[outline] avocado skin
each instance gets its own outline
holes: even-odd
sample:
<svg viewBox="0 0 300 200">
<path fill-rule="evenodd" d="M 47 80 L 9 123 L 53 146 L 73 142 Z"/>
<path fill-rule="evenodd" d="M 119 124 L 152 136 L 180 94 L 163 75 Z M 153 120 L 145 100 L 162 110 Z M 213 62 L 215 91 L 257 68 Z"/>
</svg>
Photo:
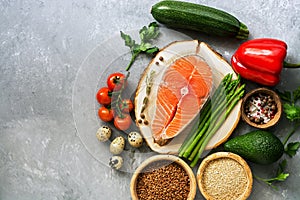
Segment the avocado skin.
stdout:
<svg viewBox="0 0 300 200">
<path fill-rule="evenodd" d="M 243 135 L 238 136 L 227 141 L 224 145 L 224 150 L 237 154 L 249 161 L 254 163 L 266 165 L 275 162 L 283 155 L 284 151 L 284 146 L 278 137 L 273 134 L 269 132 L 260 130 L 255 130 L 257 131 L 252 131 Z"/>
</svg>

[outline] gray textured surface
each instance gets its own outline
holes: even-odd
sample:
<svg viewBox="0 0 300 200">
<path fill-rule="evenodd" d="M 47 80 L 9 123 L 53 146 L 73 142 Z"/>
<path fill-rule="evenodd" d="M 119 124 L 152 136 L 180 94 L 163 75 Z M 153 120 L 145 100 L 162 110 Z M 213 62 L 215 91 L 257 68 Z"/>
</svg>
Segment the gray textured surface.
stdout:
<svg viewBox="0 0 300 200">
<path fill-rule="evenodd" d="M 108 167 L 97 161 L 89 154 L 77 135 L 72 114 L 72 89 L 78 68 L 92 49 L 121 30 L 137 29 L 147 24 L 153 20 L 149 12 L 151 5 L 158 1 L 100 0 L 62 0 L 0 0 L 0 7 L 0 107 L 0 200 L 63 199 L 130 199 L 129 186 L 131 174 L 115 172 Z M 193 1 L 223 9 L 235 15 L 248 26 L 251 32 L 251 37 L 275 37 L 286 41 L 289 45 L 288 60 L 294 62 L 299 62 L 300 31 L 300 0 L 289 1 L 285 0 L 231 1 L 225 0 L 201 1 Z M 279 184 L 279 191 L 275 191 L 255 181 L 253 194 L 250 199 L 296 199 L 300 197 L 299 186 L 299 152 L 296 157 L 289 161 L 289 169 L 292 175 L 285 183 Z M 208 42 L 228 59 L 238 45 L 233 41 L 225 41 L 200 35 L 201 39 Z M 299 70 L 292 71 L 284 70 L 282 77 L 284 81 L 277 87 L 292 89 L 300 82 Z M 258 167 L 261 172 L 272 173 L 266 168 Z M 283 131 L 288 131 L 287 127 L 282 126 Z M 299 133 L 292 139 L 299 139 Z M 239 127 L 236 131 L 242 131 L 243 127 Z M 280 134 L 285 135 L 279 130 L 275 130 Z M 198 193 L 197 199 L 202 199 Z M 288 82 L 293 81 L 294 85 Z"/>
</svg>

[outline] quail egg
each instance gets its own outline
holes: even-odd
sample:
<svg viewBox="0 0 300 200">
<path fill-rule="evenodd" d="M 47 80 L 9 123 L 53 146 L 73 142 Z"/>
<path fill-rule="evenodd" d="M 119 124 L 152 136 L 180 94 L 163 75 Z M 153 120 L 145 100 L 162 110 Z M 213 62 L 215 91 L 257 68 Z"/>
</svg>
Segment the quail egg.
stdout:
<svg viewBox="0 0 300 200">
<path fill-rule="evenodd" d="M 110 146 L 110 151 L 111 153 L 117 155 L 115 154 L 119 154 L 124 150 L 125 144 L 125 139 L 121 136 L 116 137 L 111 143 Z"/>
<path fill-rule="evenodd" d="M 99 141 L 104 142 L 108 140 L 111 136 L 112 132 L 111 128 L 105 125 L 101 126 L 97 131 L 96 136 L 97 137 Z"/>
<path fill-rule="evenodd" d="M 123 158 L 120 156 L 112 156 L 109 161 L 109 166 L 113 168 L 118 170 L 119 169 L 122 167 L 123 163 Z"/>
<path fill-rule="evenodd" d="M 128 135 L 128 141 L 130 145 L 137 148 L 141 146 L 142 146 L 143 142 L 143 138 L 142 138 L 141 134 L 140 134 L 137 132 L 130 132 Z"/>
</svg>

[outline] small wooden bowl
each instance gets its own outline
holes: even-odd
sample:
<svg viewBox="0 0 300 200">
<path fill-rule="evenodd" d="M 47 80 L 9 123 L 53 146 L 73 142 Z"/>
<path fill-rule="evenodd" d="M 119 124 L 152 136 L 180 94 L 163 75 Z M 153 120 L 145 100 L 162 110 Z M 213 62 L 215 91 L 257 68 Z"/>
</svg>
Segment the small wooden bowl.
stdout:
<svg viewBox="0 0 300 200">
<path fill-rule="evenodd" d="M 207 199 L 235 199 L 244 200 L 248 198 L 251 193 L 252 189 L 253 181 L 251 169 L 243 158 L 236 154 L 228 152 L 217 152 L 206 157 L 201 163 L 198 169 L 197 174 L 197 180 L 200 192 Z"/>
<path fill-rule="evenodd" d="M 196 179 L 194 174 L 192 170 L 187 163 L 178 157 L 173 155 L 155 155 L 145 160 L 136 170 L 133 175 L 131 179 L 130 188 L 132 200 L 139 200 L 137 192 L 137 187 L 139 179 L 139 175 L 145 173 L 150 173 L 151 171 L 149 167 L 151 167 L 151 169 L 157 169 L 168 165 L 172 163 L 175 163 L 179 165 L 184 170 L 188 177 L 190 184 L 189 188 L 189 192 L 187 196 L 187 200 L 192 200 L 195 198 L 197 187 Z M 178 187 L 180 188 L 176 188 L 179 192 L 183 190 L 183 187 Z M 160 188 L 164 188 L 163 184 L 160 183 L 159 186 Z M 166 182 L 166 187 L 167 187 L 171 184 L 169 181 L 167 184 Z M 154 183 L 156 179 L 153 179 L 150 184 Z M 154 187 L 150 185 L 150 189 Z M 172 191 L 175 195 L 177 191 L 176 192 Z"/>
<path fill-rule="evenodd" d="M 242 119 L 251 126 L 261 129 L 265 129 L 275 125 L 279 120 L 281 116 L 282 112 L 282 106 L 280 98 L 275 92 L 269 89 L 265 88 L 257 88 L 247 93 L 243 99 L 241 110 L 242 112 Z M 266 123 L 260 124 L 254 122 L 250 120 L 245 111 L 246 105 L 249 99 L 253 96 L 258 94 L 262 94 L 269 95 L 274 99 L 277 109 L 276 113 L 272 119 Z"/>
</svg>

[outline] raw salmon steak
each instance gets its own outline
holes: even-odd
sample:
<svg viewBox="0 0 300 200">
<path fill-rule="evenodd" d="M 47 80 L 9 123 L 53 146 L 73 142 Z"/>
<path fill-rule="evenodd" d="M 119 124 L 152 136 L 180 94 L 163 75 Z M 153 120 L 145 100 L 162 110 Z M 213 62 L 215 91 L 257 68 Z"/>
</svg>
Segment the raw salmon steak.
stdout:
<svg viewBox="0 0 300 200">
<path fill-rule="evenodd" d="M 184 41 L 175 41 L 162 48 L 151 61 L 140 76 L 136 91 L 134 103 L 135 105 L 135 112 L 136 124 L 148 145 L 155 152 L 167 154 L 177 154 L 180 147 L 190 132 L 197 118 L 208 98 L 214 91 L 216 86 L 220 84 L 225 75 L 232 73 L 235 79 L 237 76 L 227 61 L 207 44 L 197 40 L 186 40 Z M 212 149 L 224 142 L 230 135 L 236 126 L 240 117 L 240 111 L 238 105 L 234 111 L 222 126 L 208 143 L 207 149 Z"/>
<path fill-rule="evenodd" d="M 163 77 L 158 87 L 154 116 L 151 122 L 151 127 L 153 136 L 156 142 L 160 144 L 164 144 L 165 140 L 170 139 L 178 135 L 194 118 L 199 112 L 209 95 L 212 85 L 212 75 L 211 68 L 199 56 L 193 55 L 191 56 L 181 57 L 168 67 L 168 69 L 164 72 Z"/>
</svg>

